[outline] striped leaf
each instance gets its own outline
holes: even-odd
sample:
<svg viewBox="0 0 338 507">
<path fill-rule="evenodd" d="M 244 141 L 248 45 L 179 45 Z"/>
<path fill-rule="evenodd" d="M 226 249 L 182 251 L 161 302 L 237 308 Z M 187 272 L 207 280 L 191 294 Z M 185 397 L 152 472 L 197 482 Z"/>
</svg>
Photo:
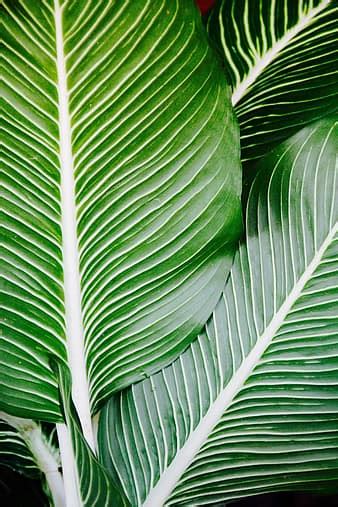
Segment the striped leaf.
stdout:
<svg viewBox="0 0 338 507">
<path fill-rule="evenodd" d="M 14 417 L 8 415 L 0 412 L 0 464 L 7 466 L 28 477 L 34 479 L 40 479 L 44 490 L 50 502 L 55 507 L 64 507 L 64 490 L 62 477 L 59 469 L 61 465 L 59 451 L 54 442 L 55 428 L 47 433 L 44 432 L 41 425 L 31 420 Z"/>
<path fill-rule="evenodd" d="M 338 28 L 337 19 L 338 12 L 336 0 L 219 0 L 208 22 L 208 33 L 219 50 L 224 61 L 224 71 L 233 91 L 232 100 L 236 110 L 241 130 L 242 161 L 257 160 L 272 148 L 310 122 L 320 118 L 337 108 L 337 61 L 336 54 L 338 48 L 336 34 Z"/>
<path fill-rule="evenodd" d="M 62 459 L 64 479 L 65 483 L 67 506 L 74 507 L 127 507 L 129 504 L 124 496 L 116 487 L 109 476 L 96 458 L 93 452 L 88 445 L 83 435 L 81 426 L 72 400 L 71 391 L 71 378 L 69 369 L 61 364 L 54 363 L 53 367 L 59 380 L 60 394 L 64 416 L 70 435 L 70 441 L 67 449 L 64 447 L 65 441 L 64 437 L 60 439 L 60 448 Z M 62 435 L 62 429 L 58 428 L 58 435 Z"/>
<path fill-rule="evenodd" d="M 112 398 L 102 412 L 99 428 L 99 444 L 102 461 L 121 482 L 133 506 L 156 507 L 164 505 L 204 505 L 269 491 L 337 488 L 338 467 L 338 174 L 336 162 L 337 138 L 334 121 L 329 118 L 305 128 L 278 147 L 259 163 L 260 170 L 251 190 L 246 211 L 246 243 L 241 244 L 222 297 L 200 337 L 169 367 Z"/>
<path fill-rule="evenodd" d="M 93 444 L 90 417 L 109 394 L 169 364 L 196 336 L 211 313 L 224 286 L 240 229 L 240 172 L 238 132 L 223 75 L 206 40 L 199 13 L 191 0 L 97 0 L 22 0 L 1 2 L 4 41 L 3 60 L 4 91 L 3 110 L 4 140 L 3 163 L 5 169 L 2 220 L 4 258 L 1 265 L 3 304 L 1 331 L 1 408 L 11 414 L 40 420 L 61 421 L 57 380 L 50 366 L 51 357 L 71 368 L 74 400 L 86 437 Z"/>
<path fill-rule="evenodd" d="M 34 478 L 40 477 L 40 471 L 30 450 L 23 439 L 18 432 L 11 426 L 0 420 L 0 464 L 7 466 L 29 477 Z"/>
</svg>

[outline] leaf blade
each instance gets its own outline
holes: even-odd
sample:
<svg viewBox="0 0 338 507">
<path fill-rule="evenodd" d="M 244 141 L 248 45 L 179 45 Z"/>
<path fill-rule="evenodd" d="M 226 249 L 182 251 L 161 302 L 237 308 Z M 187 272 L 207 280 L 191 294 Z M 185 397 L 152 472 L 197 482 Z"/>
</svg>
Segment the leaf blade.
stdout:
<svg viewBox="0 0 338 507">
<path fill-rule="evenodd" d="M 80 422 L 74 405 L 72 400 L 71 387 L 71 378 L 69 370 L 61 364 L 53 363 L 53 369 L 56 373 L 58 377 L 60 389 L 60 396 L 63 409 L 64 417 L 70 437 L 75 459 L 75 463 L 71 463 L 71 466 L 75 466 L 77 474 L 77 485 L 75 486 L 80 497 L 80 501 L 79 505 L 86 507 L 109 507 L 113 505 L 120 507 L 127 507 L 128 503 L 125 497 L 116 487 L 102 465 L 99 463 L 84 437 Z M 64 467 L 64 473 L 68 472 Z M 68 498 L 67 502 L 73 501 Z"/>
<path fill-rule="evenodd" d="M 2 377 L 3 385 L 2 407 L 7 411 L 20 416 L 56 421 L 60 420 L 56 382 L 49 366 L 50 355 L 69 364 L 72 370 L 75 401 L 87 437 L 90 442 L 89 389 L 91 398 L 91 409 L 94 413 L 108 395 L 133 381 L 139 380 L 172 360 L 188 345 L 210 314 L 225 281 L 241 226 L 240 209 L 240 171 L 238 129 L 233 116 L 226 84 L 209 47 L 196 9 L 188 2 L 104 2 L 100 13 L 95 3 L 52 2 L 40 3 L 27 0 L 20 3 L 4 2 L 6 94 L 4 105 L 6 124 L 7 189 L 5 228 L 8 245 L 8 261 L 4 270 L 8 304 L 4 324 Z"/>
<path fill-rule="evenodd" d="M 1 219 L 4 230 L 4 259 L 1 264 L 1 271 L 5 280 L 1 285 L 2 292 L 1 351 L 1 406 L 4 411 L 24 417 L 55 421 L 61 418 L 58 402 L 57 385 L 48 362 L 49 355 L 54 355 L 61 360 L 66 361 L 61 236 L 60 219 L 61 215 L 57 147 L 57 94 L 53 81 L 55 77 L 54 52 L 50 45 L 50 35 L 34 30 L 29 34 L 31 18 L 22 24 L 23 8 L 17 5 L 16 12 L 4 3 L 1 7 L 3 18 L 5 47 L 4 84 L 4 102 L 3 107 L 5 136 L 3 153 L 5 174 L 4 214 Z M 52 17 L 42 5 L 36 7 L 48 18 Z M 22 35 L 16 38 L 19 26 Z"/>
<path fill-rule="evenodd" d="M 255 2 L 241 1 L 240 5 L 232 0 L 223 0 L 215 8 L 209 20 L 208 31 L 225 62 L 224 71 L 233 90 L 232 99 L 241 128 L 242 160 L 248 163 L 248 168 L 272 148 L 307 124 L 327 115 L 327 111 L 336 111 L 337 66 L 335 59 L 336 42 L 335 38 L 337 7 L 334 1 L 327 0 L 303 1 L 291 3 L 286 0 L 278 0 L 272 3 L 264 0 Z"/>
<path fill-rule="evenodd" d="M 292 488 L 293 480 L 297 488 L 316 478 L 324 485 L 326 472 L 331 480 L 337 478 L 337 432 L 332 427 L 337 419 L 337 365 L 333 356 L 337 345 L 337 173 L 335 165 L 335 142 L 332 118 L 304 129 L 261 161 L 261 170 L 252 188 L 247 207 L 247 246 L 242 244 L 236 256 L 225 291 L 203 333 L 175 363 L 154 376 L 111 399 L 104 410 L 99 430 L 99 446 L 103 462 L 117 473 L 126 491 L 131 491 L 131 505 L 195 504 L 229 500 L 240 496 L 245 483 L 244 494 L 268 491 L 281 464 L 278 459 L 280 451 L 287 463 L 275 485 L 275 490 Z M 322 454 L 311 473 L 301 471 L 301 458 L 310 471 L 312 455 L 302 450 L 301 430 L 307 422 L 318 421 L 320 427 L 312 439 Z M 136 456 L 128 454 L 132 464 L 127 464 L 122 457 L 129 447 L 137 449 Z M 292 452 L 298 450 L 300 479 L 297 483 L 297 461 L 292 467 Z M 270 436 L 269 443 L 255 442 L 265 430 Z M 321 432 L 328 433 L 327 452 L 325 441 L 321 442 Z M 260 459 L 266 468 L 262 478 Z M 292 423 L 297 423 L 297 430 L 292 434 Z"/>
</svg>

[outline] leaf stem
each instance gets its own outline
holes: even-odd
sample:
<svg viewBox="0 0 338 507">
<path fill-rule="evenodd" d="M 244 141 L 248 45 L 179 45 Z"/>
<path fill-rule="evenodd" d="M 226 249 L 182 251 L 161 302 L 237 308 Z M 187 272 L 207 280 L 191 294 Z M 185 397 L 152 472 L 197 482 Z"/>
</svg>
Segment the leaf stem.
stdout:
<svg viewBox="0 0 338 507">
<path fill-rule="evenodd" d="M 67 83 L 66 61 L 63 44 L 62 9 L 59 0 L 55 0 L 55 20 L 58 87 L 59 106 L 61 185 L 62 223 L 63 259 L 64 269 L 64 291 L 68 361 L 72 376 L 72 395 L 85 437 L 90 447 L 94 450 L 95 444 L 91 422 L 88 381 L 86 371 L 82 315 L 81 306 L 81 295 L 76 217 L 75 190 L 73 158 L 71 139 L 71 124 L 68 99 L 69 93 Z"/>
<path fill-rule="evenodd" d="M 251 374 L 287 317 L 288 313 L 300 296 L 305 286 L 319 265 L 324 254 L 334 239 L 338 231 L 338 223 L 335 223 L 331 229 L 302 275 L 297 281 L 276 313 L 262 334 L 257 337 L 256 344 L 242 362 L 233 377 L 220 392 L 207 412 L 185 442 L 153 488 L 150 491 L 142 507 L 163 507 L 183 475 L 198 453 L 210 434 Z"/>
<path fill-rule="evenodd" d="M 79 491 L 78 478 L 76 468 L 76 463 L 71 440 L 67 426 L 62 423 L 56 424 L 56 425 L 59 444 L 63 473 L 65 492 L 66 497 L 65 502 L 62 506 L 73 507 L 82 507 L 82 505 L 79 496 Z"/>
<path fill-rule="evenodd" d="M 1 419 L 16 429 L 26 444 L 32 455 L 37 466 L 45 476 L 47 484 L 53 499 L 54 507 L 65 507 L 65 494 L 63 478 L 59 470 L 59 462 L 56 455 L 57 450 L 54 450 L 43 433 L 40 425 L 32 420 L 15 417 L 1 412 Z"/>
</svg>

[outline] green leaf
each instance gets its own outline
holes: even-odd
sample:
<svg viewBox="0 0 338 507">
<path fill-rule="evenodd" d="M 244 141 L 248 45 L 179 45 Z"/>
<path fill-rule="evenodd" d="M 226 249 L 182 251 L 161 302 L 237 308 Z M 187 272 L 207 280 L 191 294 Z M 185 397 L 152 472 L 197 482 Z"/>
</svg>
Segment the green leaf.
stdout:
<svg viewBox="0 0 338 507">
<path fill-rule="evenodd" d="M 166 505 L 205 505 L 270 491 L 318 489 L 337 489 L 338 469 L 338 202 L 338 177 L 335 159 L 337 148 L 337 128 L 330 117 L 305 128 L 277 148 L 259 163 L 260 171 L 251 190 L 246 211 L 246 243 L 241 244 L 223 294 L 211 318 L 198 338 L 171 366 L 113 397 L 102 411 L 99 427 L 99 445 L 102 462 L 120 479 L 132 504 L 147 507 Z"/>
<path fill-rule="evenodd" d="M 39 478 L 41 473 L 30 450 L 21 436 L 14 428 L 2 421 L 0 421 L 0 463 L 11 468 L 20 473 L 32 478 Z"/>
<path fill-rule="evenodd" d="M 0 463 L 11 468 L 20 473 L 33 479 L 40 479 L 42 482 L 42 486 L 51 506 L 58 507 L 64 507 L 64 488 L 63 481 L 59 468 L 61 467 L 59 449 L 54 444 L 55 426 L 52 430 L 45 433 L 41 425 L 31 420 L 14 417 L 0 412 Z"/>
<path fill-rule="evenodd" d="M 72 400 L 71 389 L 71 378 L 69 369 L 61 364 L 54 363 L 52 368 L 56 371 L 59 382 L 61 400 L 64 413 L 64 418 L 68 428 L 73 449 L 75 461 L 71 463 L 66 463 L 63 459 L 63 472 L 65 476 L 68 471 L 67 465 L 76 466 L 75 481 L 79 488 L 74 492 L 80 496 L 80 502 L 77 503 L 78 499 L 67 498 L 67 505 L 86 507 L 127 507 L 129 504 L 124 495 L 120 493 L 103 467 L 98 461 L 86 441 L 83 435 L 81 426 Z M 70 489 L 66 487 L 66 493 Z M 61 455 L 63 450 L 61 446 Z"/>
<path fill-rule="evenodd" d="M 238 132 L 223 75 L 209 47 L 198 12 L 191 0 L 87 1 L 5 1 L 1 4 L 4 42 L 4 181 L 2 226 L 4 255 L 0 269 L 5 280 L 1 285 L 4 309 L 1 327 L 1 408 L 12 414 L 42 420 L 61 421 L 57 381 L 50 367 L 50 357 L 70 366 L 74 399 L 87 439 L 91 441 L 89 398 L 92 412 L 113 392 L 160 369 L 178 356 L 196 336 L 211 313 L 224 286 L 240 230 L 240 172 Z"/>
<path fill-rule="evenodd" d="M 232 99 L 240 125 L 242 154 L 242 161 L 256 160 L 307 124 L 337 109 L 337 42 L 336 38 L 338 9 L 336 0 L 222 0 L 217 3 L 208 23 L 208 33 L 218 49 L 224 62 L 224 71 L 233 91 Z"/>
</svg>

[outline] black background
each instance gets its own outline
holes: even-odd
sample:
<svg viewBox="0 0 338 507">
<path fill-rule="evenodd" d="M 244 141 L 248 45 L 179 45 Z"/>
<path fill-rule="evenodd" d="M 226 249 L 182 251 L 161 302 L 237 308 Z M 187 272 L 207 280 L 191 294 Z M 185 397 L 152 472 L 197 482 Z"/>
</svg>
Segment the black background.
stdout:
<svg viewBox="0 0 338 507">
<path fill-rule="evenodd" d="M 30 480 L 6 467 L 0 467 L 0 503 L 1 507 L 48 507 L 39 481 Z M 228 503 L 226 507 L 325 507 L 338 507 L 338 495 L 314 495 L 299 493 L 277 493 L 273 494 L 260 495 L 238 501 L 234 503 Z M 221 507 L 221 503 L 216 506 Z"/>
</svg>

